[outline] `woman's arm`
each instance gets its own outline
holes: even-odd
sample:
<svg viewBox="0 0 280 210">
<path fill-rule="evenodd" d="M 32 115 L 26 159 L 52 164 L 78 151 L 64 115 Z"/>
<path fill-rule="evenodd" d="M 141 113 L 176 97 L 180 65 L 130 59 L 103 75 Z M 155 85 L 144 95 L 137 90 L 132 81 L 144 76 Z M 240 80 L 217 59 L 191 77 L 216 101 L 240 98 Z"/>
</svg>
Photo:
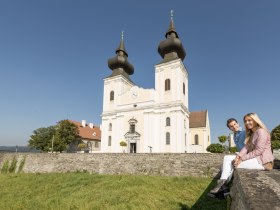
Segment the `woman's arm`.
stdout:
<svg viewBox="0 0 280 210">
<path fill-rule="evenodd" d="M 260 156 L 263 152 L 264 151 L 266 142 L 269 134 L 268 135 L 267 131 L 262 128 L 259 128 L 254 134 L 253 138 L 253 142 L 255 142 L 255 149 L 247 154 L 244 154 L 240 155 L 242 161 L 254 158 L 255 157 Z"/>
</svg>

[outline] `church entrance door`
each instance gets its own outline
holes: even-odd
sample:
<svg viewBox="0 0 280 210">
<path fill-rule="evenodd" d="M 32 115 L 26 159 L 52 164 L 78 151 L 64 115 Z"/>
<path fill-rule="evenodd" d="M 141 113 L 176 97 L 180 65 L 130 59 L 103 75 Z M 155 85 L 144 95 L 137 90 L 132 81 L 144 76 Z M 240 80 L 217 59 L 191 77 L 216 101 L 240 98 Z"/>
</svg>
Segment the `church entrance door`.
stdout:
<svg viewBox="0 0 280 210">
<path fill-rule="evenodd" d="M 136 153 L 136 143 L 130 143 L 130 153 Z"/>
</svg>

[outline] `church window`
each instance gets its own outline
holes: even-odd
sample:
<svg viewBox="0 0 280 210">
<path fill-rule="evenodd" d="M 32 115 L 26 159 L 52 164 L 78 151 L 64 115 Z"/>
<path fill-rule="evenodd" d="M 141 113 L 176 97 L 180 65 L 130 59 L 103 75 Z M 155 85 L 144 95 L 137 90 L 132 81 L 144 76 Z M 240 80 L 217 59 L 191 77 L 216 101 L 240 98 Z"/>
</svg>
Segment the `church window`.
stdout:
<svg viewBox="0 0 280 210">
<path fill-rule="evenodd" d="M 168 132 L 166 132 L 166 145 L 170 145 L 170 133 Z"/>
<path fill-rule="evenodd" d="M 197 133 L 195 136 L 195 145 L 199 145 L 199 139 Z"/>
<path fill-rule="evenodd" d="M 187 141 L 186 137 L 187 137 L 185 133 L 185 147 L 187 145 Z"/>
<path fill-rule="evenodd" d="M 109 136 L 108 139 L 108 146 L 111 146 L 111 136 Z"/>
<path fill-rule="evenodd" d="M 183 93 L 185 96 L 185 83 L 183 83 Z"/>
<path fill-rule="evenodd" d="M 112 131 L 112 123 L 109 123 L 109 131 Z"/>
<path fill-rule="evenodd" d="M 135 133 L 135 124 L 130 124 L 130 133 Z"/>
<path fill-rule="evenodd" d="M 167 117 L 166 120 L 166 126 L 170 126 L 171 125 L 170 121 L 170 117 Z"/>
<path fill-rule="evenodd" d="M 186 119 L 184 119 L 184 128 L 186 128 Z"/>
<path fill-rule="evenodd" d="M 165 82 L 165 91 L 171 90 L 170 89 L 170 79 L 166 79 Z"/>
<path fill-rule="evenodd" d="M 113 101 L 114 99 L 114 91 L 111 91 L 110 94 L 110 101 Z"/>
</svg>

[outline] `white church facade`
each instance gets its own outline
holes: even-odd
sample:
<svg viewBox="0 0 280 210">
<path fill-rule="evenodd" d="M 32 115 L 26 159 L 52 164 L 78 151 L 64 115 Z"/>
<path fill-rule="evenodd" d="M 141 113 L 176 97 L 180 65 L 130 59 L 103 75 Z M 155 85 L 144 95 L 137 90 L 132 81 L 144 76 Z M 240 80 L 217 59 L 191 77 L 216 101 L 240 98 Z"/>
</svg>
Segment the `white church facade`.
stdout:
<svg viewBox="0 0 280 210">
<path fill-rule="evenodd" d="M 196 128 L 190 128 L 190 115 L 188 101 L 188 72 L 183 62 L 186 54 L 181 41 L 174 27 L 173 19 L 171 18 L 170 26 L 165 36 L 167 38 L 159 43 L 158 51 L 162 58 L 159 64 L 155 65 L 155 89 L 144 89 L 134 84 L 129 75 L 133 74 L 135 68 L 127 60 L 128 55 L 125 49 L 123 37 L 116 51 L 116 56 L 108 60 L 108 66 L 112 70 L 112 74 L 104 79 L 104 85 L 103 106 L 101 131 L 101 152 L 109 152 L 118 153 L 123 151 L 133 153 L 146 153 L 150 152 L 157 153 L 170 153 L 201 152 L 206 152 L 206 148 L 210 143 L 210 127 L 208 117 L 208 112 L 205 126 L 208 126 L 203 134 L 200 138 L 201 146 L 196 147 L 192 146 L 200 141 L 192 141 L 191 136 L 195 131 Z M 120 146 L 120 141 L 125 141 L 128 145 L 124 148 Z M 197 133 L 201 133 L 200 129 Z"/>
</svg>

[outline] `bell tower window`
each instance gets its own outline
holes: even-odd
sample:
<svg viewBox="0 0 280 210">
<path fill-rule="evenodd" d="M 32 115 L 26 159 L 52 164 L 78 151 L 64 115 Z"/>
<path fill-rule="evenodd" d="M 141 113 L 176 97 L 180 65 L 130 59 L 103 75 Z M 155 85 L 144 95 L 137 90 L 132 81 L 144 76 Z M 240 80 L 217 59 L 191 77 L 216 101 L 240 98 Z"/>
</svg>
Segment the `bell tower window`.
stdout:
<svg viewBox="0 0 280 210">
<path fill-rule="evenodd" d="M 114 91 L 111 91 L 110 94 L 110 101 L 113 101 L 114 99 Z"/>
<path fill-rule="evenodd" d="M 170 89 L 170 79 L 166 79 L 165 82 L 165 91 L 169 91 Z"/>
<path fill-rule="evenodd" d="M 167 117 L 166 120 L 166 126 L 170 126 L 171 125 L 170 121 L 170 117 Z"/>
</svg>

